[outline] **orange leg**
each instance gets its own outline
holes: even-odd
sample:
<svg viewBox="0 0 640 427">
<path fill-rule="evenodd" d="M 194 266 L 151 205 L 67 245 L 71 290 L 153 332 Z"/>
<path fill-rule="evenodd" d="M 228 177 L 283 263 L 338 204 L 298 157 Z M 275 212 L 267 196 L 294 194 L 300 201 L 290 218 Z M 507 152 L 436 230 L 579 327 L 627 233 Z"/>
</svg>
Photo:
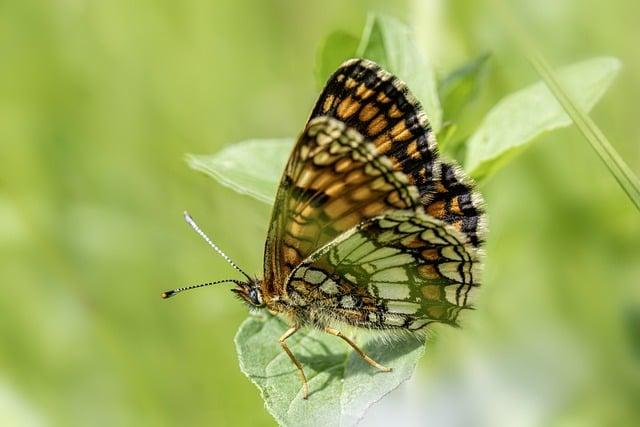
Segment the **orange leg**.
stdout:
<svg viewBox="0 0 640 427">
<path fill-rule="evenodd" d="M 385 367 L 374 360 L 364 353 L 352 340 L 345 336 L 339 331 L 328 326 L 324 330 L 328 333 L 332 335 L 336 336 L 342 339 L 350 345 L 368 364 L 382 371 L 387 372 L 391 372 L 392 368 Z"/>
<path fill-rule="evenodd" d="M 279 339 L 279 343 L 282 348 L 297 368 L 302 380 L 303 386 L 303 398 L 306 399 L 308 398 L 309 390 L 307 380 L 303 368 L 301 364 L 294 355 L 288 347 L 284 341 L 298 331 L 300 327 L 297 324 L 286 331 Z"/>
</svg>

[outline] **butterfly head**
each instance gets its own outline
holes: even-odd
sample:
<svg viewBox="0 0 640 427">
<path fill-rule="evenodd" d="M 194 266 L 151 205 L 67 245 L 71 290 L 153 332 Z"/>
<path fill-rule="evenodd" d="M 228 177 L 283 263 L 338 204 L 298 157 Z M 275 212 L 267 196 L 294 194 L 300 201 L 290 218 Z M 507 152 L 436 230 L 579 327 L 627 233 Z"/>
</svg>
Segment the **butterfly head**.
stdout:
<svg viewBox="0 0 640 427">
<path fill-rule="evenodd" d="M 246 282 L 241 282 L 239 281 L 235 282 L 236 287 L 231 290 L 233 292 L 243 301 L 251 307 L 259 308 L 264 307 L 265 304 L 262 297 L 262 293 L 260 287 L 260 281 L 256 279 L 253 279 Z"/>
</svg>

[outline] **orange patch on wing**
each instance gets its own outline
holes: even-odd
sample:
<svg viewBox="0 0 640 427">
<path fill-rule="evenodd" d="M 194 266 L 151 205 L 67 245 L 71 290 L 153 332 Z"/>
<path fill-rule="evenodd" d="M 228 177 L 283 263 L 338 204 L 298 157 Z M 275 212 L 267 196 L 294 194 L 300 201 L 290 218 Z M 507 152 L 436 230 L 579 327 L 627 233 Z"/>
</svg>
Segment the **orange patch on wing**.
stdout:
<svg viewBox="0 0 640 427">
<path fill-rule="evenodd" d="M 347 211 L 348 211 L 351 206 L 352 205 L 345 200 L 341 199 L 336 199 L 327 205 L 326 205 L 323 210 L 332 220 L 340 216 Z"/>
<path fill-rule="evenodd" d="M 342 181 L 337 181 L 325 189 L 324 193 L 331 197 L 335 197 L 340 194 L 344 189 L 346 184 Z"/>
<path fill-rule="evenodd" d="M 367 205 L 362 211 L 364 216 L 369 218 L 377 215 L 387 208 L 386 207 L 386 206 L 383 202 L 379 201 L 375 201 Z"/>
<path fill-rule="evenodd" d="M 363 83 L 362 82 L 356 91 L 356 95 L 362 99 L 364 100 L 368 98 L 373 94 L 373 90 L 369 88 Z"/>
<path fill-rule="evenodd" d="M 292 265 L 297 263 L 300 262 L 300 258 L 297 252 L 291 247 L 284 246 L 284 256 L 285 260 L 288 264 L 292 264 Z"/>
<path fill-rule="evenodd" d="M 353 163 L 351 159 L 349 158 L 345 157 L 341 159 L 334 165 L 334 168 L 337 173 L 342 173 L 348 169 Z"/>
<path fill-rule="evenodd" d="M 403 120 L 402 120 L 396 124 L 391 131 L 392 139 L 399 141 L 404 141 L 410 139 L 412 136 L 411 130 L 407 129 Z"/>
<path fill-rule="evenodd" d="M 445 213 L 445 205 L 444 201 L 438 201 L 431 203 L 427 208 L 427 212 L 428 214 L 437 218 L 441 218 L 444 217 Z"/>
<path fill-rule="evenodd" d="M 331 108 L 335 97 L 333 96 L 335 95 L 328 95 L 323 104 L 323 112 L 327 113 L 326 112 Z"/>
<path fill-rule="evenodd" d="M 425 245 L 425 242 L 417 236 L 415 235 L 411 235 L 409 236 L 404 238 L 401 242 L 403 246 L 413 249 L 414 248 L 419 248 Z"/>
<path fill-rule="evenodd" d="M 460 208 L 459 204 L 458 195 L 451 200 L 450 207 L 450 212 L 456 215 L 462 215 L 462 212 Z"/>
<path fill-rule="evenodd" d="M 400 194 L 396 191 L 394 191 L 387 196 L 386 200 L 390 205 L 402 208 L 404 207 L 404 203 L 401 203 Z M 400 205 L 402 206 L 397 206 Z"/>
<path fill-rule="evenodd" d="M 373 104 L 369 103 L 364 106 L 360 112 L 359 117 L 360 120 L 365 122 L 371 120 L 379 111 L 379 109 Z"/>
<path fill-rule="evenodd" d="M 382 92 L 380 92 L 377 97 L 377 100 L 382 103 L 385 104 L 390 102 L 391 100 Z"/>
<path fill-rule="evenodd" d="M 338 220 L 333 224 L 336 229 L 346 229 L 354 226 L 359 223 L 362 217 L 356 212 L 347 215 Z"/>
<path fill-rule="evenodd" d="M 431 248 L 429 249 L 423 250 L 421 253 L 422 258 L 426 260 L 433 261 L 437 260 L 441 257 L 437 249 Z"/>
<path fill-rule="evenodd" d="M 353 200 L 358 201 L 366 200 L 372 198 L 373 195 L 370 189 L 366 186 L 360 186 L 360 187 L 351 192 L 350 191 L 350 196 Z"/>
<path fill-rule="evenodd" d="M 313 182 L 311 188 L 315 190 L 320 190 L 324 188 L 331 182 L 335 179 L 335 175 L 333 173 L 329 172 L 325 172 L 316 177 L 316 178 Z"/>
<path fill-rule="evenodd" d="M 301 225 L 292 220 L 288 228 L 289 233 L 293 236 L 297 238 L 301 238 L 310 239 L 315 237 L 319 231 L 318 224 L 308 225 L 309 224 Z"/>
<path fill-rule="evenodd" d="M 392 141 L 386 133 L 383 133 L 374 140 L 373 142 L 376 147 L 381 154 L 383 154 L 390 149 Z"/>
<path fill-rule="evenodd" d="M 389 116 L 393 118 L 397 118 L 402 116 L 402 113 L 395 104 L 391 106 L 388 112 Z"/>
<path fill-rule="evenodd" d="M 377 135 L 381 133 L 387 126 L 388 124 L 384 116 L 384 115 L 381 114 L 371 121 L 367 129 L 368 134 L 371 135 Z"/>
<path fill-rule="evenodd" d="M 360 169 L 356 169 L 354 170 L 353 170 L 347 174 L 344 180 L 345 182 L 351 184 L 355 184 L 361 182 L 362 182 L 362 180 L 367 178 L 367 176 L 362 172 L 364 171 Z"/>
<path fill-rule="evenodd" d="M 350 96 L 342 101 L 338 107 L 337 112 L 338 116 L 342 119 L 348 118 L 356 112 L 360 107 L 360 103 L 356 101 Z"/>
<path fill-rule="evenodd" d="M 408 144 L 407 151 L 410 157 L 414 159 L 420 159 L 421 155 L 417 148 L 417 141 L 415 140 Z M 420 170 L 423 174 L 424 177 L 425 169 Z"/>
</svg>

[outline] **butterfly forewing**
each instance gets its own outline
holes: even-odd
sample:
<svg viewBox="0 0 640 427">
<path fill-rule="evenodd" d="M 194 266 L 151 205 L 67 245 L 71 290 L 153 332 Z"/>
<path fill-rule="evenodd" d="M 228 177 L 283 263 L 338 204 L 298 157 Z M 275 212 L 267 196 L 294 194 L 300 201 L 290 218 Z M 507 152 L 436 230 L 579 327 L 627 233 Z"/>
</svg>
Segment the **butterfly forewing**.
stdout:
<svg viewBox="0 0 640 427">
<path fill-rule="evenodd" d="M 367 141 L 356 131 L 347 127 L 341 122 L 329 117 L 319 117 L 311 121 L 300 138 L 288 163 L 277 196 L 265 252 L 265 287 L 267 295 L 278 295 L 288 274 L 307 257 L 343 232 L 352 228 L 364 220 L 374 217 L 388 210 L 410 209 L 419 206 L 419 196 L 415 187 L 408 184 L 407 177 L 400 171 L 396 171 L 388 158 L 379 154 L 373 144 Z"/>
<path fill-rule="evenodd" d="M 473 244 L 477 246 L 481 243 L 484 230 L 483 215 L 483 203 L 480 195 L 474 191 L 473 186 L 456 165 L 438 158 L 434 135 L 420 105 L 403 82 L 374 63 L 363 59 L 356 59 L 345 62 L 329 79 L 312 112 L 312 118 L 323 115 L 334 117 L 360 133 L 375 145 L 378 152 L 390 158 L 395 168 L 404 172 L 411 184 L 415 185 L 429 214 L 454 225 L 458 230 L 468 234 Z"/>
<path fill-rule="evenodd" d="M 307 305 L 307 311 L 334 317 L 338 320 L 358 326 L 373 328 L 401 328 L 418 331 L 433 321 L 455 325 L 461 310 L 470 307 L 471 291 L 478 285 L 479 253 L 466 236 L 451 226 L 424 213 L 421 207 L 416 210 L 394 211 L 367 221 L 339 237 L 312 255 L 292 272 L 286 291 L 291 299 Z"/>
</svg>

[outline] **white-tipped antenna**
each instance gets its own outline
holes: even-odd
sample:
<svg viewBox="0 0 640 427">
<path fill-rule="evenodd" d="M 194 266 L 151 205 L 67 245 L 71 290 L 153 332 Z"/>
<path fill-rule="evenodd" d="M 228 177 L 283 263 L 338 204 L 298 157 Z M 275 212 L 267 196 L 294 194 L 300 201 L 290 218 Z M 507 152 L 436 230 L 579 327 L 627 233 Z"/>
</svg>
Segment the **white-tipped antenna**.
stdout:
<svg viewBox="0 0 640 427">
<path fill-rule="evenodd" d="M 161 296 L 164 300 L 172 297 L 181 292 L 193 289 L 224 283 L 228 283 L 230 282 L 235 283 L 239 283 L 234 280 L 221 280 L 212 282 L 184 287 L 166 291 L 162 292 Z"/>
<path fill-rule="evenodd" d="M 250 281 L 254 280 L 233 262 L 222 250 L 215 245 L 212 241 L 200 228 L 186 210 L 184 213 L 184 217 L 186 221 L 206 242 L 220 255 L 236 270 L 245 276 Z"/>
</svg>

